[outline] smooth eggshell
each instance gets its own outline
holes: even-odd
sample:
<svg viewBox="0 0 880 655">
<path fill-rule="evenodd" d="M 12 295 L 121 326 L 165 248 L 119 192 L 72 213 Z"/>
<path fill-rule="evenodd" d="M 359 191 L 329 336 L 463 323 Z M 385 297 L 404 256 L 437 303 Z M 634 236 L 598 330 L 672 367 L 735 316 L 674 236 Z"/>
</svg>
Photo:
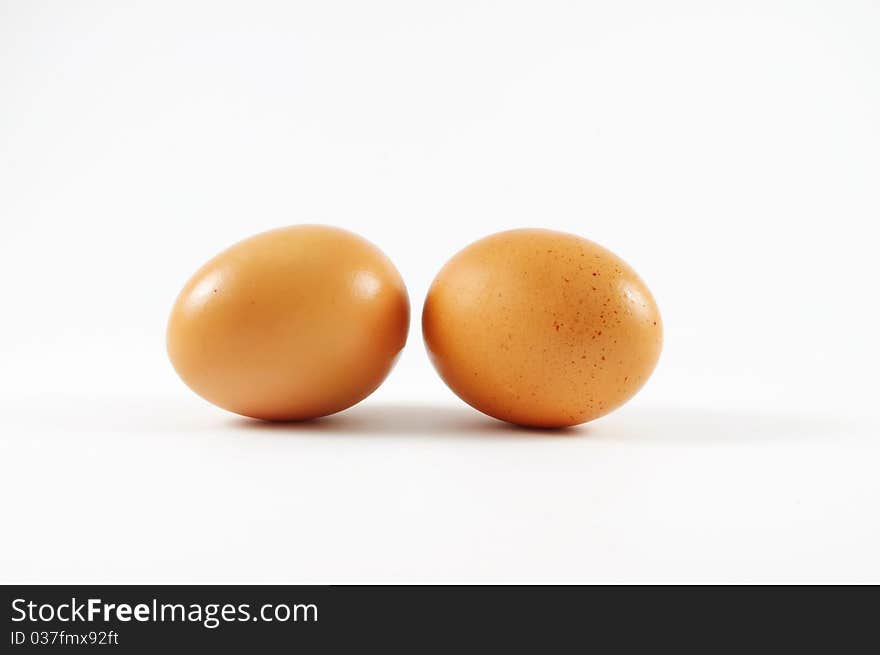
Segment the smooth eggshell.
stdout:
<svg viewBox="0 0 880 655">
<path fill-rule="evenodd" d="M 610 412 L 633 396 L 648 378 L 657 363 L 662 343 L 662 328 L 658 308 L 647 286 L 624 261 L 599 245 L 578 236 L 542 229 L 522 229 L 495 234 L 464 248 L 445 265 L 431 285 L 423 311 L 423 333 L 430 356 L 441 377 L 458 396 L 477 409 L 495 418 L 527 426 L 560 427 L 589 421 Z"/>
<path fill-rule="evenodd" d="M 390 260 L 375 246 L 355 234 L 328 226 L 302 225 L 274 230 L 248 238 L 216 256 L 199 270 L 184 287 L 173 308 L 167 328 L 167 348 L 172 363 L 184 382 L 205 399 L 223 408 L 246 416 L 275 420 L 302 420 L 327 415 L 347 408 L 369 395 L 385 378 L 406 341 L 409 318 L 409 303 L 404 283 Z"/>
</svg>

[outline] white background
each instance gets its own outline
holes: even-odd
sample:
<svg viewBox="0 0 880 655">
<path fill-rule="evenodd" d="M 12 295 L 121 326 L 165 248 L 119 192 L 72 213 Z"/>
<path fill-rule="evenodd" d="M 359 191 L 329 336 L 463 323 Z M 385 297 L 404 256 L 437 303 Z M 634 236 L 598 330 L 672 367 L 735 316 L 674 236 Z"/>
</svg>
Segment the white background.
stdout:
<svg viewBox="0 0 880 655">
<path fill-rule="evenodd" d="M 880 6 L 876 1 L 584 2 L 53 2 L 0 0 L 0 502 L 0 582 L 765 582 L 880 581 L 880 452 L 877 406 L 880 179 Z M 644 390 L 622 410 L 581 428 L 553 434 L 518 430 L 484 417 L 459 402 L 433 372 L 422 345 L 418 322 L 425 291 L 442 262 L 467 243 L 500 229 L 545 226 L 581 234 L 612 249 L 633 265 L 653 290 L 665 319 L 666 342 L 659 368 Z M 360 406 L 329 419 L 303 425 L 269 425 L 240 419 L 201 401 L 177 379 L 163 351 L 165 322 L 175 295 L 198 266 L 221 249 L 255 232 L 300 221 L 343 225 L 371 239 L 391 257 L 407 281 L 414 310 L 409 345 L 386 383 Z"/>
</svg>

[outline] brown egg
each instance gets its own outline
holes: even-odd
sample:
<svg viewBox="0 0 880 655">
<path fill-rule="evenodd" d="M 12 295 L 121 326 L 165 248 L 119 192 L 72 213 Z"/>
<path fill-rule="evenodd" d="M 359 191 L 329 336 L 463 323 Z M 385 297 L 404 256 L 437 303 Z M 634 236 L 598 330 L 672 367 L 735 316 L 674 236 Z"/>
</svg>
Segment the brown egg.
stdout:
<svg viewBox="0 0 880 655">
<path fill-rule="evenodd" d="M 574 235 L 542 229 L 520 229 L 496 234 L 475 242 L 454 256 L 440 271 L 429 290 L 423 313 L 423 331 L 426 345 L 437 370 L 449 387 L 468 404 L 495 418 L 527 426 L 560 427 L 590 421 L 615 409 L 635 394 L 653 371 L 661 351 L 662 329 L 658 308 L 646 285 L 628 265 L 611 252 L 590 241 Z"/>
<path fill-rule="evenodd" d="M 301 225 L 266 232 L 237 243 L 204 265 L 187 283 L 173 307 L 167 330 L 167 346 L 171 361 L 184 382 L 205 399 L 225 409 L 251 417 L 274 420 L 303 420 L 327 415 L 350 407 L 373 392 L 388 374 L 405 343 L 409 319 L 409 306 L 406 288 L 396 268 L 378 248 L 353 233 L 327 226 Z"/>
</svg>

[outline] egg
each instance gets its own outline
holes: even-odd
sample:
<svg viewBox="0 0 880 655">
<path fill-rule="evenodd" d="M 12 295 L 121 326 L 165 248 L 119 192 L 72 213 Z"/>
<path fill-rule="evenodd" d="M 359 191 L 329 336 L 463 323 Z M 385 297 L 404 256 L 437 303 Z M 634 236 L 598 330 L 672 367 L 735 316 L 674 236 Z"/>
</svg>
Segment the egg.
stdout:
<svg viewBox="0 0 880 655">
<path fill-rule="evenodd" d="M 639 390 L 655 368 L 662 346 L 662 327 L 659 311 L 651 292 L 631 267 L 610 251 L 580 236 L 543 229 L 520 229 L 495 234 L 473 243 L 458 253 L 441 269 L 429 289 L 422 315 L 423 336 L 432 361 L 443 380 L 465 402 L 488 415 L 511 423 L 537 427 L 563 427 L 590 421 L 619 407 Z"/>
<path fill-rule="evenodd" d="M 269 420 L 304 420 L 332 414 L 352 406 L 373 392 L 387 376 L 406 341 L 409 321 L 409 302 L 404 282 L 393 264 L 378 248 L 360 236 L 338 228 L 316 225 L 298 225 L 262 233 L 237 243 L 202 266 L 185 285 L 173 307 L 167 327 L 167 350 L 174 367 L 187 386 L 211 403 L 240 415 Z"/>
</svg>

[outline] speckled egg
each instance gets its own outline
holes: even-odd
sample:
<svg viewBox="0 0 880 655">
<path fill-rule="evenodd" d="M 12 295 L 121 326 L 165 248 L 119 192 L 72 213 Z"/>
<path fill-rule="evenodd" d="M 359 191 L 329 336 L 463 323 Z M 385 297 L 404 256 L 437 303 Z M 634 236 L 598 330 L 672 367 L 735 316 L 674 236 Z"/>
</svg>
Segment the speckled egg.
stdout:
<svg viewBox="0 0 880 655">
<path fill-rule="evenodd" d="M 473 243 L 455 255 L 440 271 L 429 290 L 423 312 L 423 335 L 431 358 L 442 379 L 464 402 L 493 417 L 518 424 L 539 427 L 561 427 L 587 422 L 610 412 L 631 398 L 648 379 L 658 360 L 662 344 L 662 327 L 659 311 L 651 292 L 631 267 L 613 253 L 595 243 L 575 235 L 542 229 L 520 229 L 495 234 Z"/>
</svg>

